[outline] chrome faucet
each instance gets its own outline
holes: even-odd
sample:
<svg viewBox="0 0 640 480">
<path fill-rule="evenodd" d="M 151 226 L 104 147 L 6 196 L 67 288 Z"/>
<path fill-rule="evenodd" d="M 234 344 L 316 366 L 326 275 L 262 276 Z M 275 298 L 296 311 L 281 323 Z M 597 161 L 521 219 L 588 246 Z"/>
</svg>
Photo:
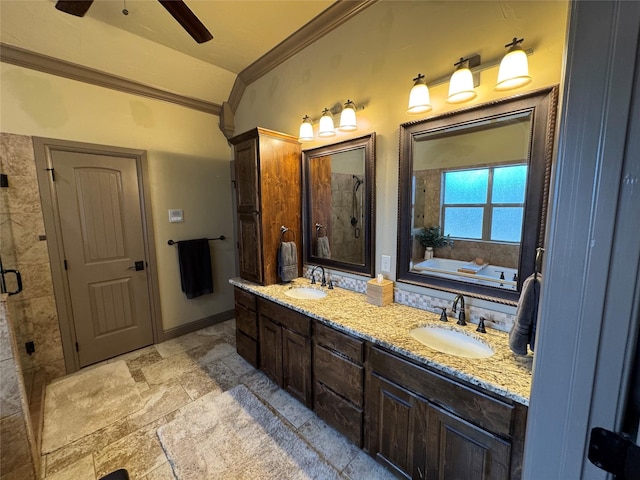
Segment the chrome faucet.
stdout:
<svg viewBox="0 0 640 480">
<path fill-rule="evenodd" d="M 319 265 L 313 268 L 311 272 L 311 284 L 316 284 L 315 275 L 315 273 L 316 269 L 320 268 L 322 272 L 321 282 L 321 286 L 324 287 L 327 285 L 326 280 L 325 271 L 323 267 Z"/>
<path fill-rule="evenodd" d="M 457 313 L 458 300 L 460 303 L 460 311 L 458 315 L 458 319 L 457 324 L 462 326 L 466 325 L 465 301 L 462 294 L 458 294 L 454 299 L 452 307 L 452 313 Z"/>
</svg>

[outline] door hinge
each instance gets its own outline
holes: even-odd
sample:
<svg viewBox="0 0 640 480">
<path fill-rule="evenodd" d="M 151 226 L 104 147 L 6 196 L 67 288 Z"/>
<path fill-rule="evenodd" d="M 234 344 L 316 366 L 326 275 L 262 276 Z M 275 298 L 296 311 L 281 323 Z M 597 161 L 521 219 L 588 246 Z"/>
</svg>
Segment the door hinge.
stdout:
<svg viewBox="0 0 640 480">
<path fill-rule="evenodd" d="M 79 352 L 79 346 L 78 342 L 75 342 L 75 346 L 76 352 Z"/>
<path fill-rule="evenodd" d="M 50 172 L 51 172 L 51 175 L 52 181 L 56 182 L 55 181 L 55 175 L 54 168 L 47 168 L 46 170 Z"/>
<path fill-rule="evenodd" d="M 68 270 L 68 264 L 66 259 L 64 259 L 64 269 L 67 270 Z"/>
<path fill-rule="evenodd" d="M 617 480 L 640 480 L 640 446 L 636 445 L 627 434 L 614 432 L 598 427 L 594 427 L 591 431 L 588 453 L 588 458 L 594 465 L 603 470 L 615 475 Z"/>
</svg>

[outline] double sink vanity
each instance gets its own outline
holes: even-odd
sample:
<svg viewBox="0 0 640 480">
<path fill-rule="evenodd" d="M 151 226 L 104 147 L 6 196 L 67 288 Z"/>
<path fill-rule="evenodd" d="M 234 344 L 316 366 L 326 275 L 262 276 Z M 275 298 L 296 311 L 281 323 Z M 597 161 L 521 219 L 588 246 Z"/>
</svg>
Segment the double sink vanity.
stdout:
<svg viewBox="0 0 640 480">
<path fill-rule="evenodd" d="M 419 479 L 521 479 L 532 357 L 518 357 L 509 349 L 507 334 L 490 329 L 478 334 L 474 325 L 458 326 L 454 321 L 442 322 L 438 314 L 394 303 L 379 307 L 367 302 L 365 295 L 325 285 L 323 270 L 321 287 L 302 277 L 285 284 L 275 255 L 284 242 L 296 242 L 299 277 L 305 264 L 340 271 L 367 279 L 375 276 L 376 132 L 334 144 L 301 151 L 296 138 L 257 127 L 230 140 L 234 146 L 240 279 L 234 279 L 237 351 L 240 355 L 399 477 Z M 400 125 L 398 235 L 395 279 L 397 286 L 412 285 L 516 307 L 523 281 L 538 272 L 544 241 L 558 89 L 552 87 Z M 424 233 L 435 229 L 445 235 L 436 242 Z M 436 261 L 440 271 L 423 267 Z"/>
<path fill-rule="evenodd" d="M 508 349 L 507 334 L 489 329 L 486 333 L 476 333 L 475 325 L 457 326 L 454 321 L 442 322 L 437 314 L 395 303 L 382 307 L 367 303 L 365 295 L 340 288 L 330 289 L 310 285 L 309 279 L 299 278 L 288 284 L 258 285 L 242 279 L 234 279 L 238 353 L 348 438 L 400 477 L 414 478 L 517 479 L 521 477 L 522 457 L 531 378 L 531 357 L 518 357 Z M 448 344 L 461 344 L 455 335 L 460 335 L 471 344 L 458 352 L 443 353 Z"/>
</svg>

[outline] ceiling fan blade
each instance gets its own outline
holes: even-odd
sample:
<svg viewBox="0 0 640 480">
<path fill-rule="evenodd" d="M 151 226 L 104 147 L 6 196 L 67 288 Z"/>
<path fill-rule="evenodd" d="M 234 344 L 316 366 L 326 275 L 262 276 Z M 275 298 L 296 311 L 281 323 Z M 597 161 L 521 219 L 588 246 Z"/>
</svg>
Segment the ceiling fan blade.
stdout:
<svg viewBox="0 0 640 480">
<path fill-rule="evenodd" d="M 65 13 L 80 17 L 83 17 L 87 12 L 94 0 L 58 0 L 55 5 L 55 8 Z"/>
<path fill-rule="evenodd" d="M 162 5 L 194 39 L 198 43 L 203 43 L 211 40 L 213 36 L 196 16 L 182 0 L 158 0 Z"/>
</svg>

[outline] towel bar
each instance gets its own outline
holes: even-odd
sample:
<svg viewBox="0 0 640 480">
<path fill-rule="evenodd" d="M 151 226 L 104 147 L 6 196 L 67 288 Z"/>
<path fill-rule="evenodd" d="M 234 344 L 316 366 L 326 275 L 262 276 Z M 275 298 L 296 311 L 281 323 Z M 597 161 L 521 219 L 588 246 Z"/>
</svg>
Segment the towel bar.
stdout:
<svg viewBox="0 0 640 480">
<path fill-rule="evenodd" d="M 220 235 L 221 236 L 213 238 L 209 238 L 207 239 L 211 241 L 216 240 L 225 240 L 226 237 L 224 235 Z M 172 245 L 176 244 L 180 241 L 175 241 L 170 239 L 167 243 L 171 246 Z"/>
<path fill-rule="evenodd" d="M 281 226 L 280 231 L 280 241 L 283 242 L 284 236 L 286 232 L 290 232 L 293 236 L 293 240 L 295 241 L 295 232 L 294 232 L 287 227 L 283 226 Z"/>
<path fill-rule="evenodd" d="M 325 235 L 323 236 L 327 236 L 327 230 L 325 226 L 319 223 L 317 223 L 315 224 L 316 230 L 316 237 L 317 239 L 320 235 L 320 230 L 323 229 L 325 230 Z"/>
</svg>

